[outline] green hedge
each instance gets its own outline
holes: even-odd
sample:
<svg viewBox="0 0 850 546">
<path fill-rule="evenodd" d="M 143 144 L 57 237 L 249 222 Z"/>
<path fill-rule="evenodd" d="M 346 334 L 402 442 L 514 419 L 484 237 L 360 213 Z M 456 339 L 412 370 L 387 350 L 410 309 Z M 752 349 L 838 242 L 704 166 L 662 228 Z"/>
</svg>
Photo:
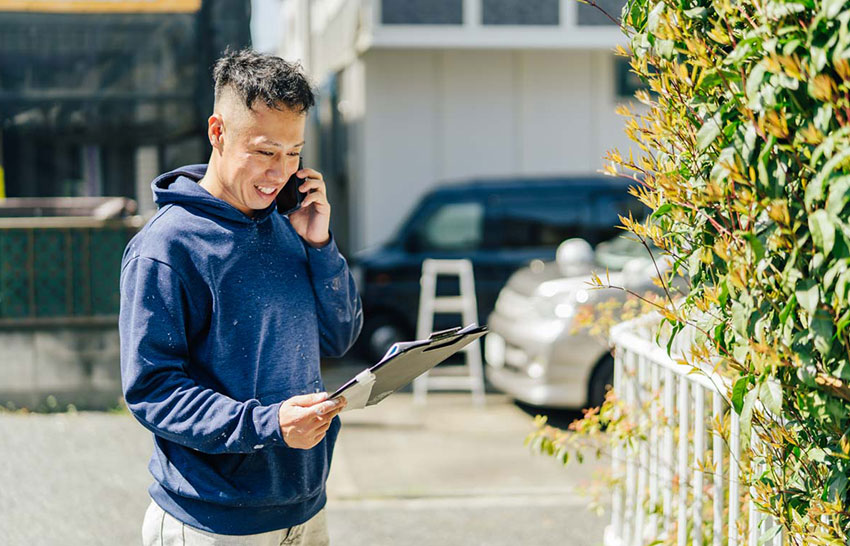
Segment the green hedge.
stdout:
<svg viewBox="0 0 850 546">
<path fill-rule="evenodd" d="M 690 293 L 661 312 L 676 331 L 699 315 L 698 327 L 704 334 L 695 352 L 733 380 L 730 403 L 740 413 L 745 433 L 757 434 L 766 450 L 758 455 L 766 465 L 766 472 L 744 476 L 754 488 L 757 505 L 784 525 L 787 542 L 798 544 L 847 544 L 850 540 L 848 485 L 850 463 L 850 141 L 850 3 L 843 1 L 632 0 L 623 10 L 623 28 L 629 36 L 632 68 L 651 89 L 636 94 L 645 107 L 628 114 L 627 131 L 637 146 L 633 155 L 612 151 L 606 169 L 613 174 L 635 177 L 637 194 L 654 212 L 645 223 L 623 221 L 638 237 L 652 240 L 674 257 L 673 273 L 689 279 Z M 606 423 L 605 406 L 601 416 L 593 413 L 577 431 L 596 431 Z"/>
</svg>

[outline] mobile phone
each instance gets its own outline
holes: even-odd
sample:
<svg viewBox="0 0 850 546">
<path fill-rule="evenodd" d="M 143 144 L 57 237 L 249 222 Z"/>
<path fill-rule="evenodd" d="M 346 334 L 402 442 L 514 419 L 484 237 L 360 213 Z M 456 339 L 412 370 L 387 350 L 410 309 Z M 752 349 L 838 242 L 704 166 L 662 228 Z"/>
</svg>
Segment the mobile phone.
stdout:
<svg viewBox="0 0 850 546">
<path fill-rule="evenodd" d="M 285 215 L 295 211 L 299 208 L 304 197 L 304 193 L 300 192 L 298 188 L 305 180 L 293 174 L 281 190 L 276 198 L 276 206 L 278 212 Z M 300 158 L 298 168 L 299 172 L 303 167 L 303 159 Z"/>
</svg>

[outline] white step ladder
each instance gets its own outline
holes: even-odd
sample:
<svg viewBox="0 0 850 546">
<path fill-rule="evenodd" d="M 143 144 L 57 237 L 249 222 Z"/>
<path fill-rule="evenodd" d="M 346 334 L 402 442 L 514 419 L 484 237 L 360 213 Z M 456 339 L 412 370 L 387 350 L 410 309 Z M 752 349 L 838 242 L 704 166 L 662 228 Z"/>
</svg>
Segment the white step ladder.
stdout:
<svg viewBox="0 0 850 546">
<path fill-rule="evenodd" d="M 433 331 L 433 318 L 435 313 L 454 313 L 462 315 L 462 327 L 477 322 L 477 310 L 472 263 L 466 259 L 449 260 L 425 259 L 422 266 L 420 298 L 417 325 L 417 339 L 427 339 Z M 467 375 L 443 375 L 426 373 L 414 380 L 414 403 L 424 405 L 428 390 L 469 390 L 472 394 L 474 402 L 478 405 L 484 405 L 484 385 L 483 366 L 479 341 L 475 340 L 460 351 L 465 354 Z M 436 296 L 437 280 L 438 275 L 451 275 L 459 277 L 460 296 Z"/>
</svg>

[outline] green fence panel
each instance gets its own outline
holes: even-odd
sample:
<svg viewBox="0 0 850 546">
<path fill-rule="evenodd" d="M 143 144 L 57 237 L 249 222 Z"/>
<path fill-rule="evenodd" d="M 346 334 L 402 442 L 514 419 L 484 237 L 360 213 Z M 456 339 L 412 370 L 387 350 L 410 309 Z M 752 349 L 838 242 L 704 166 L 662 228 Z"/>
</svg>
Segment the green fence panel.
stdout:
<svg viewBox="0 0 850 546">
<path fill-rule="evenodd" d="M 68 315 L 69 296 L 67 289 L 66 255 L 68 248 L 66 243 L 64 230 L 50 229 L 33 229 L 34 249 L 32 260 L 34 264 L 33 277 L 34 283 L 35 317 L 54 317 Z"/>
<path fill-rule="evenodd" d="M 72 297 L 73 316 L 92 316 L 91 296 L 92 292 L 91 285 L 90 242 L 90 229 L 75 229 L 71 231 L 72 247 L 71 260 L 72 290 Z"/>
<path fill-rule="evenodd" d="M 118 314 L 120 301 L 119 282 L 121 260 L 125 246 L 138 229 L 130 223 L 113 222 L 96 227 L 48 227 L 0 228 L 0 319 L 4 321 L 95 317 L 113 317 Z"/>
<path fill-rule="evenodd" d="M 117 315 L 119 311 L 120 298 L 119 287 L 120 265 L 124 249 L 129 239 L 127 232 L 124 228 L 112 229 L 91 230 L 90 262 L 92 295 L 92 315 Z"/>
<path fill-rule="evenodd" d="M 30 254 L 29 249 L 29 230 L 12 229 L 0 232 L 0 314 L 4 317 L 16 318 L 29 316 L 31 311 L 30 304 L 31 279 L 28 258 Z"/>
</svg>

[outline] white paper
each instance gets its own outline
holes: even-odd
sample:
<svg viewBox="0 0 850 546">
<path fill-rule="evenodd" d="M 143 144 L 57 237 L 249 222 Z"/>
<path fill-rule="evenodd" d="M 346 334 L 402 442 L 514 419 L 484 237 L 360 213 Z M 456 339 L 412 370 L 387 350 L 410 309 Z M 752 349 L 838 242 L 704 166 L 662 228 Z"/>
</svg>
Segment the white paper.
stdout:
<svg viewBox="0 0 850 546">
<path fill-rule="evenodd" d="M 347 402 L 346 406 L 341 412 L 357 409 L 364 409 L 370 397 L 372 389 L 376 379 L 374 374 L 370 370 L 366 369 L 360 373 L 355 378 L 356 384 L 345 390 L 343 394 Z"/>
</svg>

